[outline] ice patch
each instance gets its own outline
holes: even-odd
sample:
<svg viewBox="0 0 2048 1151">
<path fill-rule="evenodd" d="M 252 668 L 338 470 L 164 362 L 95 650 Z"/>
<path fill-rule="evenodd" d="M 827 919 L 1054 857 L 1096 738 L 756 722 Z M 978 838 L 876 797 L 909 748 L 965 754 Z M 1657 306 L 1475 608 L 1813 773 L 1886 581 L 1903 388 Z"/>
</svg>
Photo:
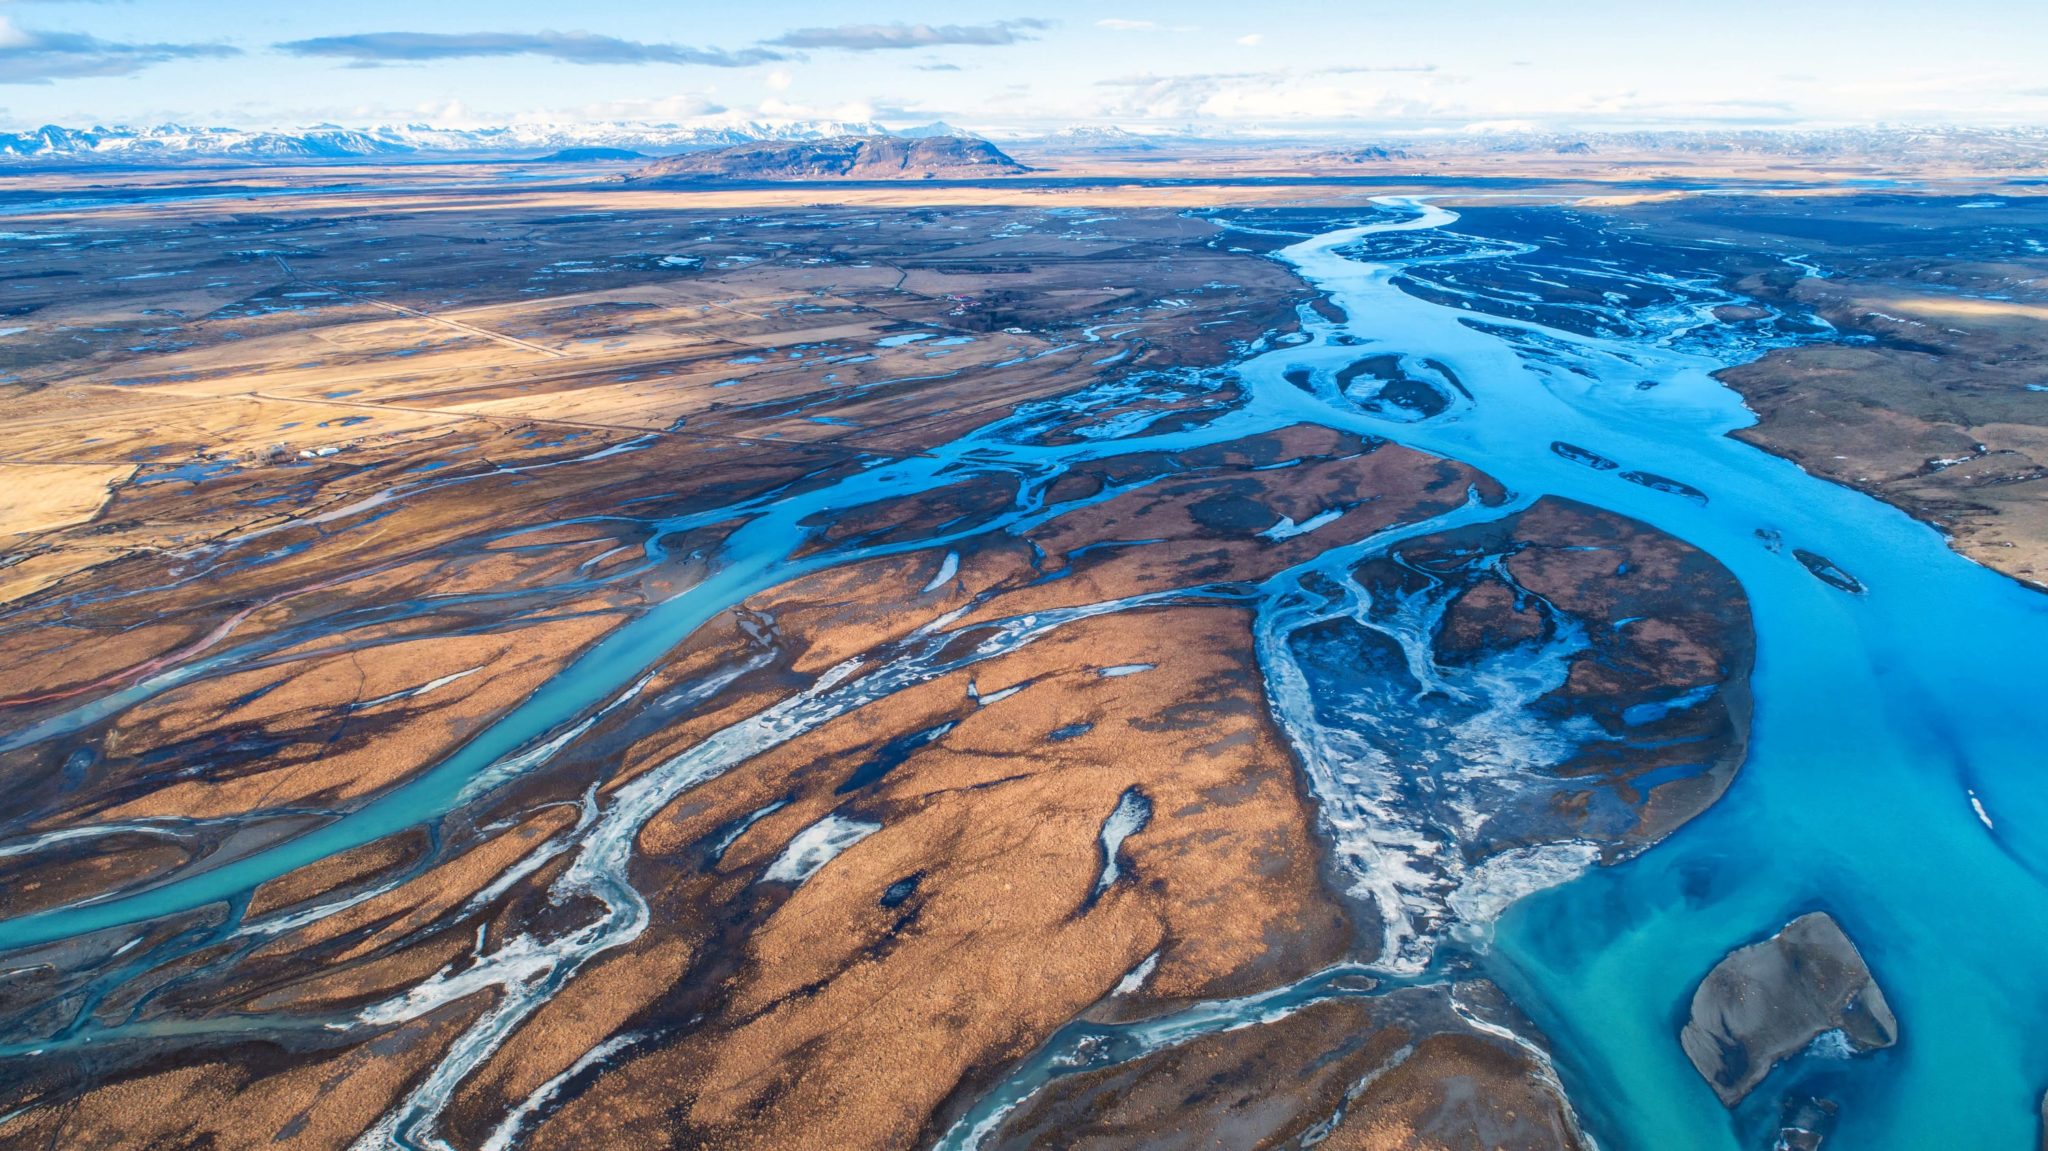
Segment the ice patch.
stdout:
<svg viewBox="0 0 2048 1151">
<path fill-rule="evenodd" d="M 1156 665 L 1145 663 L 1132 663 L 1101 668 L 1098 673 L 1101 678 L 1119 678 L 1154 670 Z"/>
<path fill-rule="evenodd" d="M 534 1113 L 549 1102 L 572 1079 L 638 1040 L 638 1035 L 628 1033 L 610 1039 L 587 1052 L 562 1072 L 547 1081 L 530 1096 L 507 1114 L 499 1126 L 482 1145 L 483 1151 L 508 1151 L 516 1145 L 521 1130 Z"/>
<path fill-rule="evenodd" d="M 1970 803 L 1979 821 L 1988 829 L 1995 830 L 1993 822 L 1981 801 L 1973 789 L 1966 789 Z"/>
<path fill-rule="evenodd" d="M 183 837 L 176 829 L 147 823 L 108 823 L 67 828 L 41 833 L 19 842 L 0 846 L 0 858 L 33 854 L 48 846 L 78 840 L 121 834 L 153 835 L 176 841 Z"/>
<path fill-rule="evenodd" d="M 1540 845 L 1510 850 L 1491 857 L 1472 869 L 1447 899 L 1448 906 L 1459 921 L 1451 935 L 1469 945 L 1482 950 L 1490 940 L 1493 922 L 1513 903 L 1536 892 L 1571 881 L 1598 862 L 1600 850 L 1592 844 L 1574 842 Z"/>
<path fill-rule="evenodd" d="M 710 857 L 714 864 L 721 862 L 725 854 L 736 841 L 762 819 L 787 806 L 790 800 L 781 799 L 756 809 L 744 817 L 712 846 Z"/>
<path fill-rule="evenodd" d="M 1806 1049 L 1806 1054 L 1818 1058 L 1836 1060 L 1852 1059 L 1858 1055 L 1859 1051 L 1845 1032 L 1839 1029 L 1831 1029 L 1818 1035 Z"/>
<path fill-rule="evenodd" d="M 938 572 L 928 584 L 923 587 L 921 594 L 927 594 L 938 590 L 953 580 L 959 568 L 959 556 L 957 552 L 948 552 Z"/>
<path fill-rule="evenodd" d="M 1278 541 L 1310 533 L 1342 517 L 1345 511 L 1339 507 L 1323 511 L 1299 523 L 1284 514 L 1274 525 L 1259 533 L 1259 537 L 1273 541 Z"/>
<path fill-rule="evenodd" d="M 1028 681 L 987 694 L 980 694 L 977 690 L 970 693 L 979 706 L 990 706 L 1014 695 L 1021 691 L 1028 685 Z"/>
<path fill-rule="evenodd" d="M 848 848 L 882 828 L 880 824 L 856 820 L 834 814 L 825 817 L 799 833 L 764 874 L 764 880 L 801 884 Z"/>
<path fill-rule="evenodd" d="M 403 699 L 414 698 L 431 692 L 483 670 L 483 664 L 446 675 L 411 688 L 392 693 L 354 704 L 350 710 L 362 710 Z"/>
<path fill-rule="evenodd" d="M 1145 982 L 1156 968 L 1160 953 L 1154 950 L 1147 958 L 1125 975 L 1112 991 L 1110 995 L 1118 997 L 1131 995 L 1141 990 Z"/>
<path fill-rule="evenodd" d="M 1121 873 L 1119 856 L 1122 845 L 1128 838 L 1142 830 L 1149 822 L 1152 812 L 1151 802 L 1139 788 L 1132 787 L 1125 790 L 1103 825 L 1100 834 L 1100 842 L 1103 855 L 1103 868 L 1090 897 L 1097 898 L 1117 881 Z"/>
</svg>

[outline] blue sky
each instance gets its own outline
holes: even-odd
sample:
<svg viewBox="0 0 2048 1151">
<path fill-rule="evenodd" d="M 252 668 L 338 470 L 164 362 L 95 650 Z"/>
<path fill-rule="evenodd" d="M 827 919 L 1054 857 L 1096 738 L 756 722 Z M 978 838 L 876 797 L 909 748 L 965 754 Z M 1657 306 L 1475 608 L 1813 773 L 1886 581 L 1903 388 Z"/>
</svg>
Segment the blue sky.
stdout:
<svg viewBox="0 0 2048 1151">
<path fill-rule="evenodd" d="M 1163 129 L 1438 131 L 1508 126 L 1583 129 L 1716 125 L 1807 126 L 1876 123 L 2048 124 L 2048 2 L 1725 0 L 1710 4 L 1603 0 L 1456 3 L 1019 3 L 1004 7 L 923 2 L 575 3 L 355 0 L 347 4 L 182 0 L 0 0 L 0 127 L 177 122 L 253 126 L 427 122 L 448 127 L 593 120 L 878 119 L 895 124 L 941 118 L 977 130 L 1030 130 L 1083 122 Z"/>
</svg>

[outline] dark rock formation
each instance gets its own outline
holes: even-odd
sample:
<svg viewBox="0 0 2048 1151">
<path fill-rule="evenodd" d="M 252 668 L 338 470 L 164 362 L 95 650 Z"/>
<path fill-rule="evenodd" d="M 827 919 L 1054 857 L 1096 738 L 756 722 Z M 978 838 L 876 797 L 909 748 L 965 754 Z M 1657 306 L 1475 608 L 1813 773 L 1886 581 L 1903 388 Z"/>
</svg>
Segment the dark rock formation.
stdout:
<svg viewBox="0 0 2048 1151">
<path fill-rule="evenodd" d="M 1818 1097 L 1786 1099 L 1783 1109 L 1783 1121 L 1773 1146 L 1774 1151 L 1818 1151 L 1831 1135 L 1839 1112 L 1839 1106 L 1834 1100 Z"/>
<path fill-rule="evenodd" d="M 1381 146 L 1368 146 L 1359 148 L 1334 150 L 1317 153 L 1308 158 L 1312 161 L 1349 164 L 1360 164 L 1381 161 L 1410 159 L 1412 155 L 1406 150 Z"/>
<path fill-rule="evenodd" d="M 750 143 L 663 158 L 625 177 L 634 181 L 885 179 L 973 178 L 1020 174 L 1030 170 L 984 140 L 946 136 L 911 139 L 882 136 L 853 136 L 814 141 Z"/>
<path fill-rule="evenodd" d="M 1830 1030 L 1838 1031 L 1858 1053 L 1889 1046 L 1898 1038 L 1896 1020 L 1855 946 L 1830 916 L 1816 912 L 1800 917 L 1770 939 L 1735 950 L 1712 969 L 1696 991 L 1680 1042 L 1689 1057 L 1727 1107 L 1739 1103 L 1778 1063 Z"/>
</svg>

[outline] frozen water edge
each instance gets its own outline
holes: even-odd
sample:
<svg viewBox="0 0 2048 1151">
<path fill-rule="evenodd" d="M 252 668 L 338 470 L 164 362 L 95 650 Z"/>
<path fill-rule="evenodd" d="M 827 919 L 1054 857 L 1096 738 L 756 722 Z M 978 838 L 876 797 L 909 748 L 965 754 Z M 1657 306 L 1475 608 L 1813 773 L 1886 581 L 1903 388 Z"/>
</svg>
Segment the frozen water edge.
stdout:
<svg viewBox="0 0 2048 1151">
<path fill-rule="evenodd" d="M 1120 855 L 1123 843 L 1146 827 L 1152 815 L 1152 803 L 1139 788 L 1131 787 L 1123 792 L 1113 810 L 1103 823 L 1100 833 L 1100 845 L 1103 861 L 1099 877 L 1091 893 L 1091 899 L 1098 897 L 1118 880 L 1121 874 Z"/>
<path fill-rule="evenodd" d="M 1483 950 L 1491 938 L 1491 926 L 1509 906 L 1527 895 L 1569 882 L 1600 861 L 1600 848 L 1590 843 L 1570 842 L 1532 846 L 1505 851 L 1476 865 L 1446 900 L 1458 923 L 1451 929 L 1453 937 L 1474 950 Z"/>
<path fill-rule="evenodd" d="M 852 819 L 835 813 L 827 816 L 806 828 L 790 841 L 785 850 L 762 875 L 765 881 L 801 884 L 845 850 L 881 829 L 881 824 Z"/>
</svg>

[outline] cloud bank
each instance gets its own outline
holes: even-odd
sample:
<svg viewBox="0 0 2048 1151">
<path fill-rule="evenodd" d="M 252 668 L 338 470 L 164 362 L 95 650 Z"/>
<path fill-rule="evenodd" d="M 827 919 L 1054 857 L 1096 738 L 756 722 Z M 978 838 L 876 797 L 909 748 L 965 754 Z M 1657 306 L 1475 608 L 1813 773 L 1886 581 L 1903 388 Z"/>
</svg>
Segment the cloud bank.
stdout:
<svg viewBox="0 0 2048 1151">
<path fill-rule="evenodd" d="M 766 43 L 791 49 L 834 49 L 850 51 L 900 50 L 946 46 L 1004 46 L 1037 39 L 1034 33 L 1052 27 L 1052 21 L 1033 18 L 1021 18 L 976 25 L 882 24 L 857 24 L 796 29 Z"/>
<path fill-rule="evenodd" d="M 630 65 L 661 64 L 736 68 L 785 59 L 781 53 L 758 47 L 735 51 L 656 42 L 646 42 L 578 32 L 502 33 L 432 33 L 388 32 L 319 37 L 276 44 L 278 50 L 298 56 L 340 58 L 360 67 L 464 58 L 530 55 L 578 65 Z"/>
<path fill-rule="evenodd" d="M 21 27 L 5 16 L 0 16 L 0 84 L 48 84 L 57 79 L 130 75 L 156 64 L 179 60 L 238 56 L 241 50 L 228 45 L 215 43 L 148 43 L 112 41 L 81 33 L 43 32 Z"/>
</svg>

